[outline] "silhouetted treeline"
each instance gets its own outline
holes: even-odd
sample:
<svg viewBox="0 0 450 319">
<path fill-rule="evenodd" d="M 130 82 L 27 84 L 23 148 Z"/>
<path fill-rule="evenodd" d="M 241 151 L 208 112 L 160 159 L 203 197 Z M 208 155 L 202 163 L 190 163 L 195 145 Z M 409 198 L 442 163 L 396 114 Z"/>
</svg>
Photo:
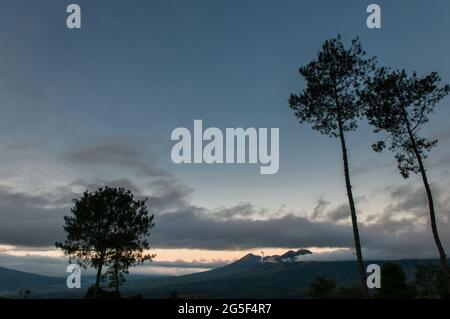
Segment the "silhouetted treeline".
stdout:
<svg viewBox="0 0 450 319">
<path fill-rule="evenodd" d="M 373 289 L 370 294 L 370 298 L 377 299 L 447 299 L 450 297 L 448 293 L 445 277 L 439 266 L 432 263 L 416 265 L 416 268 L 412 278 L 408 280 L 407 276 L 400 265 L 394 262 L 385 262 L 381 267 L 381 287 L 378 289 Z M 366 297 L 359 286 L 337 286 L 334 279 L 323 276 L 318 276 L 311 283 L 307 291 L 309 297 L 315 299 L 361 299 Z"/>
</svg>

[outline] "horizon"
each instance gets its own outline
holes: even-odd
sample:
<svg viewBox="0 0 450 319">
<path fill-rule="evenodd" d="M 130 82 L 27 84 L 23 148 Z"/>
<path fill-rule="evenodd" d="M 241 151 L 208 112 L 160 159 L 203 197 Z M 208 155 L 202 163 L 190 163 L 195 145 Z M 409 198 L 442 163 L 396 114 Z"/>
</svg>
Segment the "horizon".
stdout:
<svg viewBox="0 0 450 319">
<path fill-rule="evenodd" d="M 188 263 L 184 260 L 166 261 L 153 261 L 149 264 L 136 266 L 130 271 L 128 277 L 134 277 L 138 278 L 143 277 L 175 277 L 210 271 L 231 265 L 237 262 L 245 260 L 247 256 L 262 258 L 261 263 L 268 263 L 267 259 L 280 256 L 288 252 L 295 252 L 295 250 L 291 249 L 282 251 L 278 254 L 272 255 L 259 255 L 253 252 L 249 252 L 237 258 L 230 260 L 212 259 L 214 260 L 194 260 Z M 59 267 L 59 270 L 44 268 L 40 269 L 28 264 L 22 264 L 15 268 L 9 268 L 9 263 L 3 264 L 5 261 L 0 257 L 0 268 L 32 274 L 57 278 L 67 278 L 67 272 L 59 271 L 69 264 L 67 259 L 63 258 L 53 257 L 42 258 L 41 256 L 27 256 L 29 262 L 34 257 L 39 257 L 39 263 L 45 262 Z M 356 263 L 355 259 L 352 252 L 340 249 L 329 254 L 323 253 L 299 256 L 293 260 L 287 261 L 278 261 L 278 263 L 303 263 L 307 262 L 322 263 L 345 263 L 349 262 Z M 366 257 L 365 261 L 367 264 L 375 262 L 393 262 L 410 261 L 419 262 L 432 261 L 436 262 L 439 258 L 408 258 L 388 259 L 372 257 Z M 81 271 L 83 278 L 95 278 L 95 269 L 89 267 Z M 173 269 L 173 271 L 168 271 L 168 269 Z M 305 250 L 301 248 L 298 250 Z"/>
</svg>

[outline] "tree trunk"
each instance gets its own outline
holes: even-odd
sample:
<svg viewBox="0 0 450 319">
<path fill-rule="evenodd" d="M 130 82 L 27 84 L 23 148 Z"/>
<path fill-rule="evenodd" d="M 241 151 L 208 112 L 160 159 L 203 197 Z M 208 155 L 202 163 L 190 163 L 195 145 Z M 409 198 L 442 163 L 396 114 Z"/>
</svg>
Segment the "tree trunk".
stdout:
<svg viewBox="0 0 450 319">
<path fill-rule="evenodd" d="M 95 299 L 98 297 L 98 293 L 99 291 L 101 278 L 102 270 L 104 260 L 104 253 L 102 253 L 100 257 L 100 261 L 97 269 L 96 280 L 94 288 L 93 299 Z"/>
<path fill-rule="evenodd" d="M 339 135 L 341 143 L 343 159 L 346 187 L 349 204 L 352 223 L 353 229 L 353 233 L 359 273 L 360 279 L 360 284 L 364 295 L 368 298 L 369 294 L 366 279 L 366 271 L 363 259 L 359 234 L 356 211 L 352 192 L 352 188 L 350 178 L 348 160 L 347 151 L 344 133 L 342 122 L 339 115 L 338 123 L 339 121 Z"/>
<path fill-rule="evenodd" d="M 404 112 L 405 120 L 411 144 L 418 163 L 423 182 L 426 192 L 428 200 L 430 217 L 430 221 L 433 237 L 440 256 L 440 263 L 441 269 L 446 281 L 448 293 L 450 294 L 450 275 L 449 270 L 447 264 L 447 257 L 439 236 L 437 226 L 435 214 L 434 203 L 430 186 L 428 180 L 425 168 L 423 162 L 422 157 L 417 147 L 417 144 L 408 119 L 405 110 Z"/>
<path fill-rule="evenodd" d="M 116 261 L 115 270 L 114 269 L 115 275 L 115 285 L 116 297 L 120 296 L 119 295 L 119 266 L 118 261 Z"/>
<path fill-rule="evenodd" d="M 362 292 L 366 298 L 369 298 L 369 293 L 367 285 L 366 271 L 363 259 L 359 234 L 356 211 L 353 196 L 351 182 L 350 178 L 349 169 L 347 150 L 344 133 L 343 122 L 341 112 L 341 108 L 338 93 L 336 81 L 334 76 L 332 76 L 333 82 L 333 90 L 335 102 L 336 104 L 338 125 L 340 142 L 341 142 L 342 154 L 344 166 L 344 171 L 346 187 L 349 204 L 352 223 L 353 232 L 355 248 L 357 257 L 357 264 L 359 273 L 360 281 Z"/>
</svg>

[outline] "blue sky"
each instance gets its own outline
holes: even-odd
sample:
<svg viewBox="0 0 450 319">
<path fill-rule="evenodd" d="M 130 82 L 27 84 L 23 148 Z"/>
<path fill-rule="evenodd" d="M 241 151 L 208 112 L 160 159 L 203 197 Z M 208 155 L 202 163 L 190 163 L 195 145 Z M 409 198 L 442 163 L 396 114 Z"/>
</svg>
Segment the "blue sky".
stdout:
<svg viewBox="0 0 450 319">
<path fill-rule="evenodd" d="M 312 59 L 325 39 L 341 34 L 346 42 L 359 35 L 368 55 L 378 56 L 380 64 L 422 72 L 438 71 L 446 83 L 450 82 L 450 44 L 448 40 L 450 3 L 446 1 L 375 1 L 382 7 L 382 29 L 370 31 L 366 26 L 366 6 L 374 1 L 151 1 L 75 1 L 82 7 L 82 30 L 70 30 L 65 27 L 67 1 L 48 0 L 32 1 L 2 1 L 0 13 L 0 157 L 0 185 L 10 193 L 32 197 L 53 195 L 68 185 L 74 194 L 88 184 L 126 179 L 139 186 L 143 194 L 168 191 L 151 182 L 156 178 L 142 172 L 148 165 L 159 178 L 187 189 L 186 199 L 190 205 L 209 210 L 218 210 L 250 202 L 256 211 L 267 210 L 272 219 L 288 214 L 309 216 L 321 198 L 329 202 L 329 210 L 346 203 L 338 141 L 326 137 L 297 122 L 287 103 L 290 92 L 298 92 L 306 85 L 296 70 Z M 277 175 L 258 175 L 259 167 L 250 165 L 174 165 L 170 159 L 170 132 L 177 127 L 192 128 L 194 119 L 202 119 L 205 127 L 280 127 L 280 169 Z M 417 177 L 404 182 L 396 170 L 392 154 L 374 154 L 369 147 L 377 139 L 363 122 L 360 129 L 348 136 L 353 182 L 362 209 L 371 214 L 382 214 L 390 204 L 390 188 L 406 186 L 416 189 L 421 185 Z M 431 179 L 437 188 L 448 188 L 449 102 L 447 98 L 441 104 L 424 133 L 441 138 L 441 143 L 429 158 Z M 131 158 L 117 159 L 105 165 L 100 158 L 90 159 L 89 165 L 77 163 L 74 155 L 77 151 L 106 143 L 110 146 L 117 142 L 132 154 Z"/>
</svg>

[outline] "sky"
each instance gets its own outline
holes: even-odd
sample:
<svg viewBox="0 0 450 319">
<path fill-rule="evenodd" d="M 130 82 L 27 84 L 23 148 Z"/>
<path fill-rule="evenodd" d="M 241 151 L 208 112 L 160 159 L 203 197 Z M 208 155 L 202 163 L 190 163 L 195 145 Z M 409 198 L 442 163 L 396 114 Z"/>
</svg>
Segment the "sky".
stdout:
<svg viewBox="0 0 450 319">
<path fill-rule="evenodd" d="M 39 264 L 24 259 L 46 258 L 48 266 L 61 255 L 52 244 L 63 237 L 63 216 L 70 214 L 71 200 L 87 189 L 92 190 L 103 185 L 125 186 L 140 196 L 147 196 L 156 222 L 151 239 L 153 249 L 157 254 L 154 267 L 164 268 L 168 262 L 179 263 L 161 271 L 178 273 L 211 267 L 237 258 L 248 252 L 274 254 L 292 248 L 311 248 L 322 259 L 341 258 L 343 248 L 350 256 L 353 243 L 347 206 L 339 142 L 298 123 L 288 104 L 289 94 L 299 92 L 306 86 L 297 69 L 312 60 L 325 39 L 341 34 L 346 44 L 358 35 L 368 55 L 377 56 L 380 64 L 424 73 L 438 71 L 444 82 L 450 83 L 449 1 L 376 1 L 382 8 L 382 29 L 368 30 L 366 6 L 374 1 L 351 0 L 343 1 L 220 1 L 192 0 L 188 1 L 42 0 L 36 1 L 0 0 L 0 263 L 15 268 Z M 365 255 L 369 258 L 437 257 L 429 229 L 426 198 L 418 175 L 404 181 L 398 173 L 392 153 L 374 154 L 370 146 L 378 138 L 363 120 L 358 130 L 348 134 L 351 173 Z M 205 128 L 280 128 L 280 169 L 275 175 L 259 175 L 259 165 L 176 165 L 171 160 L 171 131 L 178 127 L 192 128 L 195 119 L 201 119 Z M 436 200 L 439 224 L 444 245 L 450 248 L 450 197 L 447 193 L 450 180 L 450 130 L 448 126 L 450 97 L 442 101 L 422 135 L 439 138 L 439 145 L 425 161 Z M 78 3 L 82 11 L 82 30 L 71 30 L 66 27 L 66 8 L 69 3 Z M 35 271 L 49 274 L 49 266 Z"/>
</svg>

